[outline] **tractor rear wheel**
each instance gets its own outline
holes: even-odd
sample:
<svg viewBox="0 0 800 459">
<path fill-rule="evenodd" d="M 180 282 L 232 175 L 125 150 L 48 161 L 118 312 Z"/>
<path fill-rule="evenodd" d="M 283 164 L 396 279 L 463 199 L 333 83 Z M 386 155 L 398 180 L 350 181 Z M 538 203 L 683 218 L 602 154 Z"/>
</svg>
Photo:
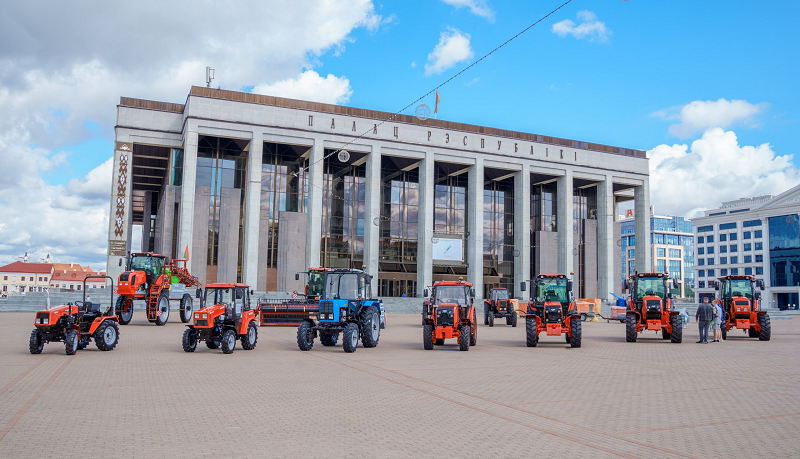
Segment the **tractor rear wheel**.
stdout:
<svg viewBox="0 0 800 459">
<path fill-rule="evenodd" d="M 255 348 L 257 343 L 258 333 L 256 325 L 253 319 L 248 325 L 246 333 L 240 337 L 241 342 L 243 350 L 251 350 Z"/>
<path fill-rule="evenodd" d="M 314 340 L 312 328 L 312 323 L 307 321 L 302 321 L 298 328 L 297 335 L 297 342 L 298 346 L 301 351 L 307 351 L 312 349 Z"/>
<path fill-rule="evenodd" d="M 759 315 L 758 317 L 760 325 L 760 329 L 759 340 L 762 341 L 769 341 L 771 338 L 771 320 L 767 313 Z"/>
<path fill-rule="evenodd" d="M 378 311 L 374 308 L 370 307 L 361 314 L 360 326 L 361 324 L 360 330 L 362 345 L 366 348 L 373 348 L 377 346 L 380 334 L 380 316 Z"/>
<path fill-rule="evenodd" d="M 346 324 L 343 334 L 343 348 L 346 353 L 352 353 L 356 351 L 358 343 L 359 335 L 359 328 L 357 324 L 351 322 Z"/>
<path fill-rule="evenodd" d="M 515 311 L 512 316 L 511 322 L 511 326 L 515 328 L 517 325 L 518 319 L 518 315 Z"/>
<path fill-rule="evenodd" d="M 672 330 L 670 335 L 671 343 L 682 343 L 683 321 L 680 315 L 672 315 L 671 318 L 671 326 Z"/>
<path fill-rule="evenodd" d="M 536 319 L 526 319 L 526 343 L 527 347 L 536 347 L 538 343 L 538 336 L 536 332 Z"/>
<path fill-rule="evenodd" d="M 221 343 L 222 350 L 224 354 L 230 354 L 235 351 L 236 335 L 236 331 L 229 329 L 223 332 Z"/>
<path fill-rule="evenodd" d="M 320 332 L 320 340 L 323 346 L 334 346 L 338 343 L 339 333 L 324 333 Z"/>
<path fill-rule="evenodd" d="M 133 300 L 127 297 L 119 295 L 121 296 L 118 296 L 115 308 L 121 325 L 125 325 L 129 324 L 132 318 L 133 310 Z M 128 307 L 128 312 L 125 311 L 126 306 Z"/>
<path fill-rule="evenodd" d="M 723 341 L 727 339 L 727 333 L 728 329 L 726 321 L 721 324 L 722 341 L 723 339 Z"/>
<path fill-rule="evenodd" d="M 494 325 L 494 314 L 491 310 L 488 315 L 488 322 L 489 327 L 493 327 Z"/>
<path fill-rule="evenodd" d="M 571 320 L 570 326 L 571 330 L 570 337 L 570 346 L 573 348 L 581 348 L 582 330 L 582 323 L 577 320 Z"/>
<path fill-rule="evenodd" d="M 68 330 L 65 335 L 65 351 L 67 355 L 73 355 L 77 352 L 78 342 L 79 341 L 78 334 L 76 330 Z"/>
<path fill-rule="evenodd" d="M 35 329 L 31 332 L 29 344 L 29 349 L 31 354 L 40 354 L 43 349 L 43 340 L 41 332 L 37 329 Z"/>
<path fill-rule="evenodd" d="M 585 313 L 581 313 L 580 316 L 580 320 L 582 321 L 586 321 L 587 319 L 587 315 Z"/>
<path fill-rule="evenodd" d="M 475 346 L 477 343 L 477 328 L 476 313 L 473 309 L 472 323 L 471 321 L 470 330 L 470 346 Z"/>
<path fill-rule="evenodd" d="M 462 326 L 460 332 L 460 336 L 459 343 L 461 351 L 468 351 L 470 346 L 469 339 L 470 341 L 470 327 L 466 326 Z"/>
<path fill-rule="evenodd" d="M 751 338 L 755 338 L 759 337 L 759 333 L 756 329 L 755 327 L 751 326 L 748 330 L 748 336 Z"/>
<path fill-rule="evenodd" d="M 433 327 L 429 324 L 425 324 L 423 327 L 423 348 L 426 350 L 432 350 L 434 346 L 433 339 Z"/>
<path fill-rule="evenodd" d="M 115 321 L 107 319 L 102 322 L 94 333 L 94 338 L 97 348 L 102 351 L 109 351 L 114 349 L 118 342 L 119 336 L 119 329 Z"/>
<path fill-rule="evenodd" d="M 166 324 L 168 320 L 170 311 L 169 298 L 169 292 L 165 290 L 161 292 L 157 301 L 157 305 L 156 318 L 155 322 L 157 326 L 162 326 Z"/>
<path fill-rule="evenodd" d="M 626 342 L 636 342 L 637 336 L 637 318 L 635 314 L 628 314 L 626 317 Z"/>
<path fill-rule="evenodd" d="M 192 328 L 187 328 L 183 335 L 182 341 L 182 345 L 184 352 L 193 352 L 196 350 L 197 342 L 197 335 L 196 331 Z"/>
<path fill-rule="evenodd" d="M 486 305 L 484 305 L 484 325 L 489 325 L 489 307 Z"/>
<path fill-rule="evenodd" d="M 188 294 L 184 294 L 180 301 L 180 318 L 182 323 L 187 323 L 191 320 L 192 316 L 193 308 L 193 300 L 192 296 Z"/>
</svg>

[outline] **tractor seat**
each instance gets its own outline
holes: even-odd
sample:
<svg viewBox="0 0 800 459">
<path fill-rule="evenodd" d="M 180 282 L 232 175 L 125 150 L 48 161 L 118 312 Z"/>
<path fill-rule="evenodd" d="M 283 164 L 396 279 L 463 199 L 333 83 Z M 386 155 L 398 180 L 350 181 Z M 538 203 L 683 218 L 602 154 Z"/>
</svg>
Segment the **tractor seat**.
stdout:
<svg viewBox="0 0 800 459">
<path fill-rule="evenodd" d="M 98 303 L 88 302 L 88 301 L 84 303 L 85 312 L 88 313 L 99 313 L 101 305 Z"/>
</svg>

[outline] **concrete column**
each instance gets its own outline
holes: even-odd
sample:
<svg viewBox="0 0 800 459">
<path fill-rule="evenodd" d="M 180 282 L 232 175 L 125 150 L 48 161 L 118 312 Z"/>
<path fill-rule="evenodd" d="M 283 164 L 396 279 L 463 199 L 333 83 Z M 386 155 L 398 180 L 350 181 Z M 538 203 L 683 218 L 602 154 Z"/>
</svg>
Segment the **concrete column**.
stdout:
<svg viewBox="0 0 800 459">
<path fill-rule="evenodd" d="M 634 188 L 635 222 L 635 263 L 637 272 L 652 272 L 650 233 L 650 215 L 649 192 L 649 181 L 645 178 L 644 185 Z"/>
<path fill-rule="evenodd" d="M 419 169 L 419 181 L 420 185 L 417 263 L 417 296 L 422 297 L 424 289 L 432 285 L 432 242 L 434 223 L 433 207 L 434 203 L 434 153 L 428 150 L 425 154 L 425 159 L 420 162 Z"/>
<path fill-rule="evenodd" d="M 322 137 L 314 137 L 314 144 L 311 149 L 309 159 L 309 177 L 308 206 L 307 210 L 308 218 L 307 248 L 306 255 L 306 268 L 320 267 L 321 228 L 322 224 L 323 204 L 322 196 L 323 190 L 324 166 L 324 149 Z"/>
<path fill-rule="evenodd" d="M 521 299 L 526 296 L 519 289 L 520 283 L 530 279 L 530 246 L 531 234 L 530 201 L 531 197 L 530 176 L 530 169 L 528 164 L 522 163 L 522 170 L 515 175 L 514 180 L 514 249 L 519 251 L 519 256 L 514 258 L 514 292 L 516 298 Z"/>
<path fill-rule="evenodd" d="M 107 272 L 109 276 L 116 280 L 121 272 L 125 269 L 127 254 L 131 247 L 130 233 L 131 207 L 131 201 L 132 187 L 130 182 L 133 162 L 132 151 L 116 150 L 114 154 L 113 167 L 113 179 L 110 192 L 110 214 L 108 236 L 109 243 L 115 241 L 120 244 L 125 243 L 125 253 L 120 252 L 112 255 L 110 252 L 107 256 Z M 122 266 L 119 265 L 122 260 Z"/>
<path fill-rule="evenodd" d="M 476 292 L 476 299 L 482 299 L 483 291 L 483 223 L 484 217 L 483 212 L 484 206 L 483 202 L 484 190 L 484 162 L 482 157 L 478 157 L 474 166 L 471 167 L 468 173 L 468 197 L 467 202 L 468 210 L 467 214 L 468 222 L 467 260 L 468 264 L 467 276 L 468 282 L 472 283 Z"/>
<path fill-rule="evenodd" d="M 365 239 L 364 248 L 364 262 L 367 272 L 374 278 L 373 291 L 377 291 L 378 285 L 379 258 L 380 202 L 381 186 L 382 182 L 381 177 L 381 145 L 376 143 L 372 147 L 372 152 L 368 155 L 366 165 L 366 197 L 364 223 L 364 235 Z M 375 218 L 378 218 L 378 225 L 375 224 Z"/>
<path fill-rule="evenodd" d="M 193 232 L 193 226 L 195 206 L 195 192 L 196 180 L 198 136 L 197 132 L 187 131 L 184 142 L 184 152 L 183 173 L 181 191 L 178 247 L 176 251 L 182 258 L 187 246 L 192 248 Z M 190 262 L 194 254 L 189 252 Z"/>
<path fill-rule="evenodd" d="M 574 246 L 573 225 L 573 176 L 571 170 L 567 170 L 564 176 L 558 178 L 557 183 L 557 229 L 558 251 L 558 270 L 559 274 L 566 274 L 568 277 L 574 270 L 574 259 L 573 250 Z"/>
<path fill-rule="evenodd" d="M 247 167 L 247 183 L 245 200 L 244 245 L 243 268 L 243 282 L 255 289 L 258 283 L 259 276 L 266 276 L 265 272 L 258 272 L 258 260 L 260 237 L 259 231 L 260 215 L 261 175 L 263 148 L 263 138 L 261 132 L 253 132 L 253 137 L 250 143 Z"/>
<path fill-rule="evenodd" d="M 602 300 L 610 301 L 611 297 L 610 293 L 615 291 L 615 278 L 614 251 L 620 249 L 616 246 L 614 236 L 615 202 L 612 177 L 608 174 L 603 182 L 599 182 L 597 189 L 597 207 L 598 215 L 597 246 L 598 292 L 598 297 Z"/>
</svg>

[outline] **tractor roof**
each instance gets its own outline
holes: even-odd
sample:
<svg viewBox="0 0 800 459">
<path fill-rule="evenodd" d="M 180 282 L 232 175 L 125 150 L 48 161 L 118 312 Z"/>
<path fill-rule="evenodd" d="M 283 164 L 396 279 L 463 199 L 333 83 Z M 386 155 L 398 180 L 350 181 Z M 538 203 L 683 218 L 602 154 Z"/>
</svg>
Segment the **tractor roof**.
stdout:
<svg viewBox="0 0 800 459">
<path fill-rule="evenodd" d="M 319 268 L 332 273 L 365 273 L 364 271 L 360 269 L 348 268 Z"/>
<path fill-rule="evenodd" d="M 331 270 L 330 268 L 316 267 L 312 268 L 309 268 L 308 272 L 323 272 Z"/>
<path fill-rule="evenodd" d="M 492 288 L 491 291 L 506 291 L 507 293 L 508 289 L 506 288 Z"/>
<path fill-rule="evenodd" d="M 562 278 L 566 279 L 567 277 L 566 275 L 562 274 L 540 274 L 536 276 L 537 279 L 542 278 Z"/>
<path fill-rule="evenodd" d="M 638 273 L 630 277 L 636 277 L 641 278 L 650 277 L 667 278 L 670 276 L 669 275 L 665 273 L 651 272 L 649 273 Z"/>
<path fill-rule="evenodd" d="M 747 275 L 727 275 L 729 276 L 724 276 L 717 278 L 720 280 L 756 280 L 755 276 Z"/>
<path fill-rule="evenodd" d="M 241 287 L 248 288 L 249 290 L 249 285 L 241 283 L 210 283 L 205 285 L 205 288 L 226 288 Z"/>
<path fill-rule="evenodd" d="M 160 258 L 166 258 L 166 256 L 164 255 L 159 254 L 151 252 L 134 252 L 136 253 L 131 253 L 131 256 L 148 256 Z"/>
<path fill-rule="evenodd" d="M 434 283 L 434 287 L 439 286 L 460 285 L 471 287 L 474 285 L 472 283 L 466 282 L 462 279 L 461 279 L 457 281 L 435 281 Z"/>
</svg>

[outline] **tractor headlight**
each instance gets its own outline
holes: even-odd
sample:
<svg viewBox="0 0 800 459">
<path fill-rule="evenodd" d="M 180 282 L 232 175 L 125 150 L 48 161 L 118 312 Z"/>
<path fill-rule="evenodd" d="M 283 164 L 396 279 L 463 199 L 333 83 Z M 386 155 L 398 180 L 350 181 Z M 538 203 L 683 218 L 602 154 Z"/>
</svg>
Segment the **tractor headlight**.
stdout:
<svg viewBox="0 0 800 459">
<path fill-rule="evenodd" d="M 194 315 L 195 319 L 200 319 L 201 315 L 200 317 L 200 314 L 196 314 Z"/>
<path fill-rule="evenodd" d="M 49 324 L 49 318 L 43 318 L 41 321 L 41 323 L 46 325 Z"/>
<path fill-rule="evenodd" d="M 205 319 L 209 318 L 208 317 L 206 313 L 204 313 L 203 315 L 202 313 L 202 318 Z"/>
<path fill-rule="evenodd" d="M 224 315 L 226 314 L 222 314 L 218 316 L 216 320 L 221 321 L 225 321 L 226 316 Z"/>
<path fill-rule="evenodd" d="M 340 311 L 340 316 L 339 318 L 340 322 L 344 322 L 346 320 L 347 314 L 347 309 L 345 308 L 341 308 Z"/>
</svg>

